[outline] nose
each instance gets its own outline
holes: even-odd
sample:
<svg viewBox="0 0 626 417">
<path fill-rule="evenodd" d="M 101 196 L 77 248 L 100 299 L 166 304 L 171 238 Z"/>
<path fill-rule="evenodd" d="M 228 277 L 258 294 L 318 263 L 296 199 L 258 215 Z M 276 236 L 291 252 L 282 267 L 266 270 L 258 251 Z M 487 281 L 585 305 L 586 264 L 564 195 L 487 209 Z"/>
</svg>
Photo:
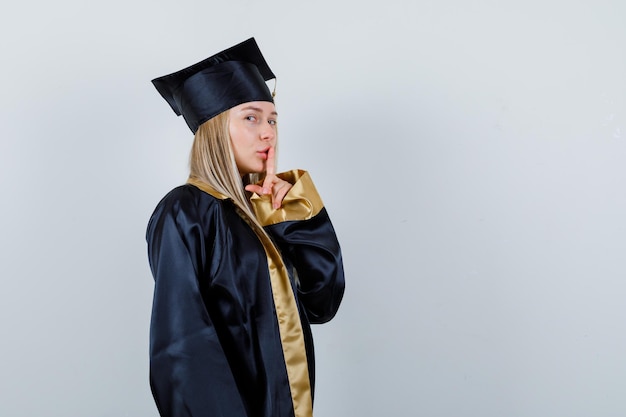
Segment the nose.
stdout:
<svg viewBox="0 0 626 417">
<path fill-rule="evenodd" d="M 260 135 L 261 139 L 266 141 L 270 141 L 274 139 L 276 135 L 276 133 L 273 126 L 268 123 L 264 125 L 261 129 Z"/>
</svg>

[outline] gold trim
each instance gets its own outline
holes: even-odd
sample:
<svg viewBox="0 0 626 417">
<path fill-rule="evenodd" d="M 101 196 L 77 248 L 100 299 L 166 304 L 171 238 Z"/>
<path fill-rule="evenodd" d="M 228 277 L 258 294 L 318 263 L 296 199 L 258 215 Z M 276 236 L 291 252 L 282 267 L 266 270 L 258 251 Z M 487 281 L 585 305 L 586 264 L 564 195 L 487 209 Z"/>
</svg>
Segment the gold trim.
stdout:
<svg viewBox="0 0 626 417">
<path fill-rule="evenodd" d="M 258 230 L 258 226 L 241 210 L 237 208 L 237 213 L 249 224 L 261 242 L 264 248 L 268 262 L 268 268 L 281 341 L 295 417 L 313 417 L 312 396 L 303 330 L 289 275 L 278 250 L 263 230 Z M 224 200 L 230 198 L 215 190 L 207 184 L 196 179 L 190 178 L 188 183 L 216 198 Z"/>
<path fill-rule="evenodd" d="M 190 177 L 187 182 L 187 183 L 196 187 L 210 195 L 218 199 L 224 200 L 229 199 L 229 197 L 219 192 L 212 187 L 206 183 L 198 179 L 192 178 Z"/>
<path fill-rule="evenodd" d="M 283 199 L 281 208 L 277 209 L 273 208 L 271 202 L 271 196 L 267 195 L 260 196 L 255 193 L 251 198 L 252 207 L 259 222 L 264 226 L 268 226 L 286 221 L 299 220 L 307 220 L 315 216 L 321 211 L 324 206 L 320 196 L 319 195 L 308 172 L 301 170 L 295 170 L 276 175 L 276 176 L 294 185 Z"/>
<path fill-rule="evenodd" d="M 291 393 L 295 417 L 313 417 L 312 397 L 303 331 L 295 299 L 287 270 L 277 249 L 266 235 L 261 235 L 257 233 L 266 251 L 268 263 L 273 296 L 278 322 L 281 341 Z"/>
</svg>

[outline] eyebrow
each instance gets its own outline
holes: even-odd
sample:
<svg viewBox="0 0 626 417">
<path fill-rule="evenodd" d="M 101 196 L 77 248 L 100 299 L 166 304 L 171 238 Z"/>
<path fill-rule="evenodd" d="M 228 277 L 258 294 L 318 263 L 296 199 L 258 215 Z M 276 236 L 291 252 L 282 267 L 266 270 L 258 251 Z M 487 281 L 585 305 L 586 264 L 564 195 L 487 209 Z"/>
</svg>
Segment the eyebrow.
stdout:
<svg viewBox="0 0 626 417">
<path fill-rule="evenodd" d="M 251 110 L 261 113 L 263 113 L 263 111 L 261 108 L 253 106 L 247 106 L 241 109 L 240 110 L 241 112 Z M 277 115 L 279 114 L 275 111 L 273 111 L 269 114 L 272 115 Z"/>
</svg>

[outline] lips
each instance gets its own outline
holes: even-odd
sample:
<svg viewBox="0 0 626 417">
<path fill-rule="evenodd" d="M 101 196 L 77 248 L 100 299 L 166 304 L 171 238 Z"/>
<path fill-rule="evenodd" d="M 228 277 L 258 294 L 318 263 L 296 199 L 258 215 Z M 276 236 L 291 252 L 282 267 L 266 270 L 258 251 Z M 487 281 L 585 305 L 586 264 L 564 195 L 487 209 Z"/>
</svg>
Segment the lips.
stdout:
<svg viewBox="0 0 626 417">
<path fill-rule="evenodd" d="M 268 154 L 269 148 L 259 151 L 257 151 L 257 153 L 263 160 L 267 160 L 268 156 Z"/>
</svg>

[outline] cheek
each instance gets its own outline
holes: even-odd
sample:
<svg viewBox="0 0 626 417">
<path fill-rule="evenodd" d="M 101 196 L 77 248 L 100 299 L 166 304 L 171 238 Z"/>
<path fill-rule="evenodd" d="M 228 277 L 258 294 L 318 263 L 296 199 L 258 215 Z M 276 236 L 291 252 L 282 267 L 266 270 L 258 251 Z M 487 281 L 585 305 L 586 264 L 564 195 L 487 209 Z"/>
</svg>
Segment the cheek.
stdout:
<svg viewBox="0 0 626 417">
<path fill-rule="evenodd" d="M 239 129 L 231 127 L 229 130 L 231 142 L 232 146 L 235 151 L 239 149 L 243 143 L 242 138 L 242 134 Z"/>
<path fill-rule="evenodd" d="M 255 149 L 253 142 L 249 138 L 249 137 L 241 132 L 236 132 L 235 136 L 231 136 L 231 144 L 234 154 L 236 158 L 240 162 L 247 160 L 254 155 Z"/>
<path fill-rule="evenodd" d="M 235 133 L 231 137 L 232 142 L 241 149 L 251 146 L 254 142 L 253 137 L 250 133 L 244 129 L 237 129 L 232 133 Z"/>
</svg>

